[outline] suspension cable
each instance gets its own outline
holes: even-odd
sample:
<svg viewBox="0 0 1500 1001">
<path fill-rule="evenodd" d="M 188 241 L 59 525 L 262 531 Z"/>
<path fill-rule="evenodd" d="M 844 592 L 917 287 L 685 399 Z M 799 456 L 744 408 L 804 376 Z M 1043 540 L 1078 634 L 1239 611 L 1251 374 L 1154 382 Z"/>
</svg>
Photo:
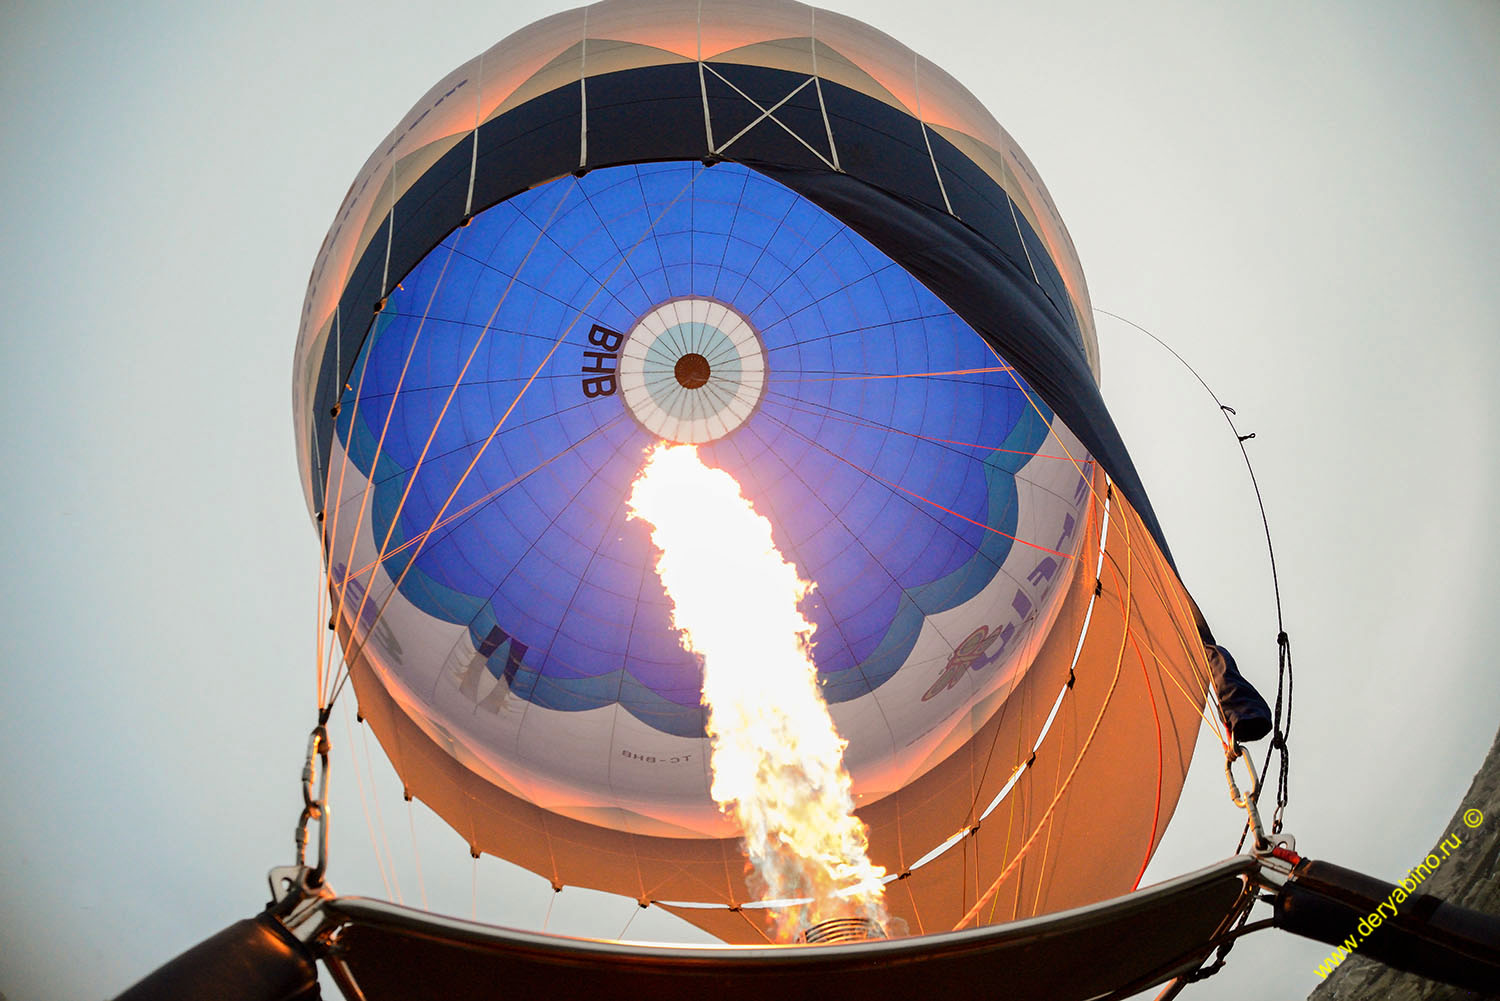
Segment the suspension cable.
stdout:
<svg viewBox="0 0 1500 1001">
<path fill-rule="evenodd" d="M 1272 753 L 1279 752 L 1279 766 L 1275 809 L 1272 816 L 1272 834 L 1281 833 L 1288 798 L 1289 772 L 1288 737 L 1291 731 L 1293 679 L 1291 648 L 1284 622 L 1277 567 L 1269 522 L 1261 490 L 1245 443 L 1255 437 L 1255 433 L 1242 434 L 1234 422 L 1237 411 L 1223 402 L 1200 374 L 1179 352 L 1147 328 L 1119 314 L 1095 307 L 1094 312 L 1120 321 L 1141 332 L 1170 353 L 1197 381 L 1214 401 L 1236 439 L 1253 488 L 1262 523 L 1271 575 L 1277 627 L 1278 662 L 1276 695 L 1273 712 L 1273 735 L 1262 764 L 1261 775 L 1267 775 Z M 1237 850 L 1242 849 L 1251 826 L 1247 819 Z M 1259 803 L 1260 786 L 1251 795 L 1252 801 Z"/>
</svg>

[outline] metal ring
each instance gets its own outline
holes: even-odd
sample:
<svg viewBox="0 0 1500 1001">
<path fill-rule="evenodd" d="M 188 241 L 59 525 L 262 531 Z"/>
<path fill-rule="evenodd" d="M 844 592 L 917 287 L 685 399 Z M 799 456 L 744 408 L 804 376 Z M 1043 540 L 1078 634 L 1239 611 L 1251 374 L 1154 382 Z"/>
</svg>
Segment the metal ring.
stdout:
<svg viewBox="0 0 1500 1001">
<path fill-rule="evenodd" d="M 318 847 L 317 864 L 309 870 L 307 882 L 310 886 L 320 885 L 326 870 L 328 841 L 328 808 L 327 804 L 330 744 L 325 725 L 319 724 L 310 732 L 307 755 L 302 772 L 302 790 L 304 805 L 295 835 L 297 866 L 305 866 L 309 822 L 316 821 L 318 825 Z M 317 787 L 316 797 L 313 790 L 315 778 Z"/>
</svg>

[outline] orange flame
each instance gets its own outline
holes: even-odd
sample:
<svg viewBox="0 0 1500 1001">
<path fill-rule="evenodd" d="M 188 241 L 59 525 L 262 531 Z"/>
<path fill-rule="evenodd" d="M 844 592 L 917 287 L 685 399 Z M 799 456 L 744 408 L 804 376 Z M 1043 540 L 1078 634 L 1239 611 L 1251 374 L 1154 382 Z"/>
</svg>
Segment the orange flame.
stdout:
<svg viewBox="0 0 1500 1001">
<path fill-rule="evenodd" d="M 850 778 L 843 766 L 844 747 L 819 690 L 811 654 L 812 626 L 798 608 L 812 587 L 775 548 L 769 521 L 755 512 L 730 474 L 704 466 L 693 447 L 658 444 L 650 453 L 628 501 L 630 516 L 652 524 L 652 540 L 661 552 L 657 566 L 683 646 L 703 658 L 703 701 L 708 710 L 713 798 L 726 813 L 732 811 L 744 830 L 746 851 L 763 901 L 785 902 L 771 909 L 777 940 L 792 942 L 807 925 L 835 917 L 862 917 L 886 924 L 881 868 L 869 862 L 866 825 L 855 816 Z"/>
</svg>

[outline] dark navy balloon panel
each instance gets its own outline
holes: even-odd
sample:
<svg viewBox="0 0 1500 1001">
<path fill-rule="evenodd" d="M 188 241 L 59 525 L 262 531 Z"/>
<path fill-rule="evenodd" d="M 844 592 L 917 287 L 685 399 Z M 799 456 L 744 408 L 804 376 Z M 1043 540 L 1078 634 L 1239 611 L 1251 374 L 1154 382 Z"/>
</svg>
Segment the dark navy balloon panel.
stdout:
<svg viewBox="0 0 1500 1001">
<path fill-rule="evenodd" d="M 617 704 L 657 731 L 682 737 L 703 735 L 699 664 L 677 643 L 645 525 L 627 520 L 625 500 L 648 447 L 662 438 L 697 442 L 704 460 L 729 472 L 773 527 L 777 545 L 817 587 L 807 609 L 816 626 L 814 658 L 830 703 L 856 699 L 879 688 L 908 660 L 926 618 L 970 601 L 1000 574 L 1021 524 L 1016 475 L 1051 435 L 1052 414 L 971 328 L 909 274 L 828 213 L 769 178 L 739 165 L 689 162 L 616 166 L 543 184 L 478 215 L 426 255 L 390 295 L 351 373 L 337 425 L 339 443 L 374 486 L 365 529 L 406 602 L 440 621 L 462 625 L 489 678 L 510 698 L 551 710 L 584 711 Z M 341 518 L 360 507 L 346 487 Z"/>
</svg>

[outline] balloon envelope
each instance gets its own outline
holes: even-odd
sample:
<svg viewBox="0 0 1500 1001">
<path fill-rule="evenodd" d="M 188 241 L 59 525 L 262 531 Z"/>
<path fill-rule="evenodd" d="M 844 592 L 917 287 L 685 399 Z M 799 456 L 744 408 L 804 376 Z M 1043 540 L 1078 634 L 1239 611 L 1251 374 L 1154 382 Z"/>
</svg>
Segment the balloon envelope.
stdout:
<svg viewBox="0 0 1500 1001">
<path fill-rule="evenodd" d="M 755 937 L 734 826 L 711 802 L 700 665 L 673 631 L 645 524 L 626 518 L 626 499 L 649 446 L 662 439 L 697 443 L 704 461 L 732 473 L 813 590 L 814 657 L 877 858 L 903 880 L 897 910 L 924 931 L 951 925 L 997 877 L 1013 892 L 985 921 L 1098 899 L 1133 885 L 1176 799 L 1205 695 L 1202 644 L 1138 480 L 1098 396 L 1088 301 L 1071 243 L 1028 161 L 971 96 L 939 69 L 859 22 L 792 3 L 631 4 L 609 0 L 523 29 L 439 83 L 381 146 L 352 188 L 315 266 L 298 351 L 294 401 L 305 486 L 322 531 L 332 604 L 361 706 L 412 792 L 430 803 L 471 843 L 549 876 L 668 904 L 727 938 Z M 737 581 L 722 581 L 723 602 L 735 604 Z"/>
</svg>

